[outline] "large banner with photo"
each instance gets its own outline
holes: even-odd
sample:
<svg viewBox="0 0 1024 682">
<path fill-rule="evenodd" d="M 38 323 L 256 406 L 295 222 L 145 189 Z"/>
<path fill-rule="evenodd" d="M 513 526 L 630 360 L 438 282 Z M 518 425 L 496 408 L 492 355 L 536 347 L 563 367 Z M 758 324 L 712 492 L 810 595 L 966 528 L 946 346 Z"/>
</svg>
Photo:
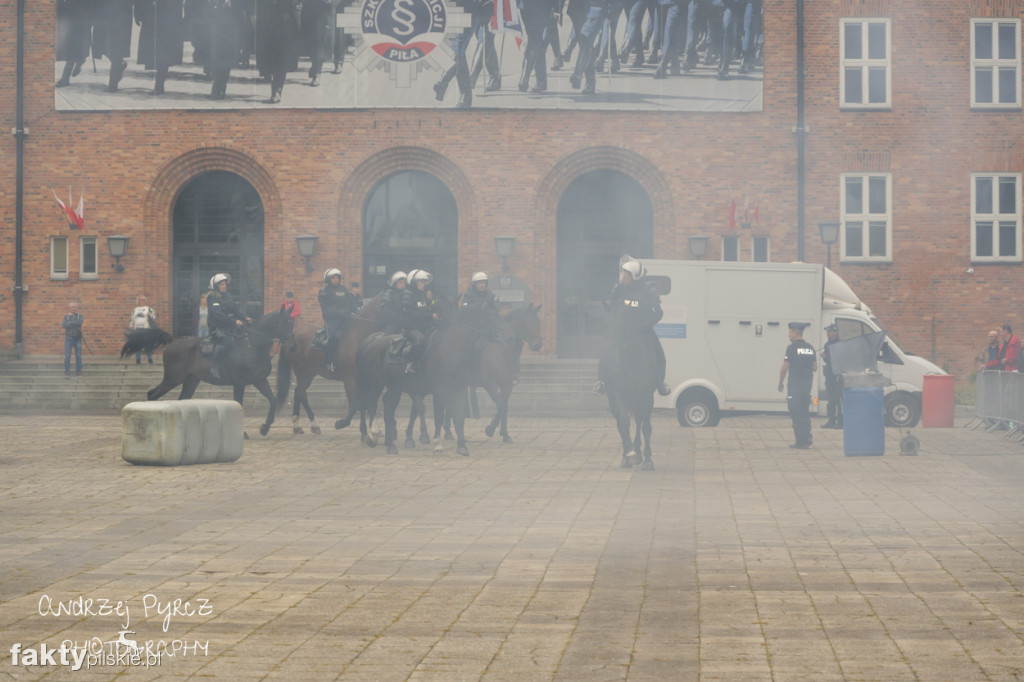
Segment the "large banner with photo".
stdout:
<svg viewBox="0 0 1024 682">
<path fill-rule="evenodd" d="M 56 0 L 55 106 L 58 110 L 304 108 L 333 109 L 402 108 L 454 108 L 759 112 L 762 107 L 763 0 L 333 0 Z"/>
</svg>

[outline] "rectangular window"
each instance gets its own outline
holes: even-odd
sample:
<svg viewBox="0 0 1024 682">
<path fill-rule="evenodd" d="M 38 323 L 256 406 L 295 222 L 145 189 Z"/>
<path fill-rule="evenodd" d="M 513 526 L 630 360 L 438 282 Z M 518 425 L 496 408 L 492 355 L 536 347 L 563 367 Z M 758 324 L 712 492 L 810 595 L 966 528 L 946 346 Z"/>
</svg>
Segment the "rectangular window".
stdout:
<svg viewBox="0 0 1024 682">
<path fill-rule="evenodd" d="M 864 108 L 885 109 L 891 107 L 891 72 L 890 19 L 840 19 L 840 86 L 841 108 Z"/>
<path fill-rule="evenodd" d="M 753 236 L 752 253 L 752 260 L 755 262 L 769 262 L 769 238 L 766 236 Z"/>
<path fill-rule="evenodd" d="M 891 262 L 891 174 L 842 174 L 841 179 L 841 197 L 842 231 L 840 238 L 840 257 L 846 261 L 866 261 Z"/>
<path fill-rule="evenodd" d="M 722 261 L 739 261 L 739 236 L 723 236 L 722 249 Z"/>
<path fill-rule="evenodd" d="M 97 237 L 80 237 L 80 279 L 97 279 L 98 275 L 97 254 Z"/>
<path fill-rule="evenodd" d="M 64 280 L 68 279 L 68 237 L 51 237 L 50 247 L 51 263 L 51 270 L 50 275 L 51 279 L 59 279 Z"/>
<path fill-rule="evenodd" d="M 1019 19 L 971 19 L 971 107 L 981 109 L 992 109 L 1021 108 L 1021 57 L 1020 53 L 1021 35 L 1021 23 Z"/>
<path fill-rule="evenodd" d="M 1022 262 L 1021 237 L 1022 216 L 1021 207 L 1021 174 L 997 174 L 975 173 L 972 177 L 971 195 L 972 215 L 972 260 L 986 262 Z"/>
</svg>

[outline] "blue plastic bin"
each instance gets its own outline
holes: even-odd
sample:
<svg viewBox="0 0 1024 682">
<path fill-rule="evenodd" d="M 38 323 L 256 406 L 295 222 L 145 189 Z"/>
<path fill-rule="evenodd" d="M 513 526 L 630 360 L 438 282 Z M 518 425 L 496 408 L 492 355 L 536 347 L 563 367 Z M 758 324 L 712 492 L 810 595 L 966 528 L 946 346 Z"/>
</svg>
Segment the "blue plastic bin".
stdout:
<svg viewBox="0 0 1024 682">
<path fill-rule="evenodd" d="M 880 387 L 865 387 L 861 388 L 846 388 L 843 392 L 844 453 L 848 456 L 879 456 L 884 454 L 885 440 L 884 390 Z"/>
</svg>

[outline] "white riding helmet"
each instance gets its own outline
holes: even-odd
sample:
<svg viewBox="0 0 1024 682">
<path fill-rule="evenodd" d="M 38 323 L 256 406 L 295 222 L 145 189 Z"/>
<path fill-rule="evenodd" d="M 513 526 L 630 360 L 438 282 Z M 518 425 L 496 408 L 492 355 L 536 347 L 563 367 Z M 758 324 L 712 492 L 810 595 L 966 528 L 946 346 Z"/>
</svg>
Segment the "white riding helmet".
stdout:
<svg viewBox="0 0 1024 682">
<path fill-rule="evenodd" d="M 403 280 L 407 280 L 407 273 L 400 271 L 396 271 L 391 277 L 389 281 L 389 285 L 393 286 L 399 281 Z"/>
<path fill-rule="evenodd" d="M 324 283 L 329 283 L 331 277 L 335 276 L 342 277 L 342 274 L 340 270 L 336 268 L 330 268 L 324 272 L 323 279 Z"/>
<path fill-rule="evenodd" d="M 432 276 L 429 272 L 422 270 L 415 270 L 410 272 L 409 279 L 413 284 L 417 282 L 422 281 L 428 284 L 432 281 Z"/>
<path fill-rule="evenodd" d="M 481 281 L 487 282 L 489 279 L 487 273 L 482 271 L 480 271 L 473 274 L 471 278 L 471 283 L 474 284 Z"/>
<path fill-rule="evenodd" d="M 211 277 L 209 287 L 210 291 L 215 290 L 218 284 L 223 281 L 230 283 L 231 280 L 230 275 L 223 273 L 219 273 Z"/>
<path fill-rule="evenodd" d="M 626 272 L 630 273 L 634 280 L 637 280 L 643 277 L 646 273 L 641 263 L 635 260 L 631 260 L 622 264 L 621 269 Z"/>
</svg>

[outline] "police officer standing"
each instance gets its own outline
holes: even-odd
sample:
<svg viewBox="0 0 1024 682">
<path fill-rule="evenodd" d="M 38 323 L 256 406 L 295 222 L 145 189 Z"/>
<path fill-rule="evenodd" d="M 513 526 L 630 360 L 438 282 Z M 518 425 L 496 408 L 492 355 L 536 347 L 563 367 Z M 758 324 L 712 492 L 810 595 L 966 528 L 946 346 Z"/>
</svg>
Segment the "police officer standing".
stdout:
<svg viewBox="0 0 1024 682">
<path fill-rule="evenodd" d="M 325 358 L 327 362 L 327 371 L 332 372 L 336 371 L 335 361 L 337 345 L 340 338 L 348 329 L 357 309 L 356 300 L 342 283 L 342 275 L 339 269 L 335 268 L 327 269 L 323 276 L 324 285 L 318 293 L 318 299 L 328 334 L 328 339 L 325 350 Z"/>
<path fill-rule="evenodd" d="M 815 349 L 803 337 L 803 331 L 809 324 L 801 322 L 791 322 L 788 326 L 790 343 L 780 370 L 778 389 L 782 393 L 788 372 L 788 388 L 787 401 L 796 440 L 790 447 L 800 449 L 807 449 L 812 445 L 812 439 L 809 411 L 814 372 L 817 368 Z"/>
<path fill-rule="evenodd" d="M 836 324 L 832 323 L 825 327 L 828 339 L 825 344 L 821 354 L 826 384 L 827 408 L 828 420 L 821 428 L 839 429 L 843 428 L 840 377 L 834 373 L 831 362 L 830 346 L 839 342 Z"/>
<path fill-rule="evenodd" d="M 247 322 L 251 323 L 251 319 L 241 315 L 238 301 L 226 290 L 230 281 L 230 276 L 224 273 L 217 273 L 210 279 L 210 292 L 207 297 L 208 325 L 210 330 L 209 343 L 202 346 L 204 354 L 214 356 L 210 372 L 211 376 L 217 381 L 223 380 L 218 367 L 223 359 L 226 350 L 230 345 L 234 330 Z"/>
</svg>

